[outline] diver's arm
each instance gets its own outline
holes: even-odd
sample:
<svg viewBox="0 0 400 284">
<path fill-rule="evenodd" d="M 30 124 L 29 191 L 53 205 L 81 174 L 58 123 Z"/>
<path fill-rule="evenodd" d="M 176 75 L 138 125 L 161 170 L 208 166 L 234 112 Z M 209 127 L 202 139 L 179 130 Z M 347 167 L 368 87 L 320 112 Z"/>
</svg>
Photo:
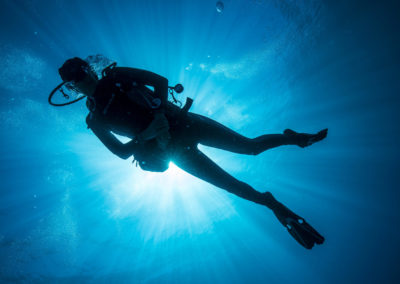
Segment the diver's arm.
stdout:
<svg viewBox="0 0 400 284">
<path fill-rule="evenodd" d="M 158 111 L 162 113 L 166 106 L 168 97 L 168 80 L 164 77 L 152 72 L 140 69 L 133 68 L 129 68 L 129 76 L 133 81 L 137 81 L 145 85 L 148 85 L 154 87 L 154 96 L 162 101 Z"/>
<path fill-rule="evenodd" d="M 147 128 L 142 131 L 137 137 L 139 141 L 145 141 L 150 140 L 164 134 L 169 131 L 169 125 L 168 121 L 163 113 L 154 113 L 154 118 Z"/>
<path fill-rule="evenodd" d="M 165 115 L 165 109 L 167 104 L 168 94 L 168 80 L 165 78 L 155 73 L 148 71 L 140 69 L 133 68 L 129 68 L 129 73 L 130 79 L 134 82 L 136 81 L 144 85 L 149 85 L 154 87 L 153 95 L 161 100 L 161 105 L 157 108 L 153 109 L 153 119 L 149 126 L 138 135 L 138 140 L 142 142 L 150 140 L 155 138 L 160 148 L 166 148 L 171 137 L 168 131 L 169 129 L 169 123 Z M 136 98 L 132 100 L 136 102 Z"/>
<path fill-rule="evenodd" d="M 101 124 L 94 120 L 89 118 L 89 115 L 86 120 L 88 126 L 104 145 L 114 154 L 123 159 L 126 159 L 130 157 L 137 146 L 138 141 L 132 140 L 125 144 L 121 142 L 112 134 L 110 130 L 105 129 Z"/>
</svg>

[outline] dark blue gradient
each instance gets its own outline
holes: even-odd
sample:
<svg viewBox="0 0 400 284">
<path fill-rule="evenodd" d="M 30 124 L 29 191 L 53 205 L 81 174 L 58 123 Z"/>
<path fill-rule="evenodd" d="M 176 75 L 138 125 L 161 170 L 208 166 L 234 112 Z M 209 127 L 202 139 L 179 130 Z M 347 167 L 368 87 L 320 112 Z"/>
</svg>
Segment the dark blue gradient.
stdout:
<svg viewBox="0 0 400 284">
<path fill-rule="evenodd" d="M 85 0 L 0 0 L 0 170 L 0 282 L 77 283 L 397 283 L 400 248 L 399 212 L 400 72 L 399 6 L 396 1 L 353 1 L 225 0 L 223 12 L 217 12 L 215 0 L 145 0 Z M 241 199 L 191 176 L 173 165 L 163 174 L 143 172 L 132 164 L 111 154 L 85 126 L 87 110 L 83 102 L 62 108 L 51 107 L 47 102 L 48 93 L 60 82 L 57 70 L 66 59 L 76 56 L 84 58 L 94 54 L 102 54 L 124 66 L 146 69 L 167 77 L 171 85 L 182 83 L 186 89 L 179 98 L 192 97 L 194 101 L 192 111 L 215 119 L 246 136 L 253 137 L 266 133 L 281 133 L 286 128 L 308 133 L 329 127 L 328 139 L 305 149 L 289 146 L 273 149 L 258 156 L 244 156 L 205 147 L 199 147 L 231 174 L 260 191 L 269 191 L 302 216 L 325 236 L 326 243 L 309 251 L 298 245 L 266 208 Z"/>
</svg>

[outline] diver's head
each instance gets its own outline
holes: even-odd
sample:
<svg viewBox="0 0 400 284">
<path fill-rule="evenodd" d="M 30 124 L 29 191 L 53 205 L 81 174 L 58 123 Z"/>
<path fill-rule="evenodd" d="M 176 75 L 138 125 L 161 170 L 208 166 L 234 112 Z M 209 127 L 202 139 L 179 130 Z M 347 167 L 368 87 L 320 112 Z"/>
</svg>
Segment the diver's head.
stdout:
<svg viewBox="0 0 400 284">
<path fill-rule="evenodd" d="M 98 80 L 97 76 L 94 72 L 90 67 L 88 63 L 80 58 L 76 57 L 67 60 L 59 69 L 59 73 L 61 77 L 64 82 L 71 82 L 74 88 L 78 91 L 82 93 L 87 96 L 92 96 L 94 92 L 97 85 Z"/>
</svg>

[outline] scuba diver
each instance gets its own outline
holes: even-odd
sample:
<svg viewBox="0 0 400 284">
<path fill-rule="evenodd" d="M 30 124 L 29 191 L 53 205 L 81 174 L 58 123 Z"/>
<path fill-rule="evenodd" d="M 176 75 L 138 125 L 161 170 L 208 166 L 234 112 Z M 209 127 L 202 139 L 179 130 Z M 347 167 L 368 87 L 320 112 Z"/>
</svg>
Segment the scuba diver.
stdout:
<svg viewBox="0 0 400 284">
<path fill-rule="evenodd" d="M 102 78 L 99 78 L 92 68 L 85 60 L 76 57 L 66 61 L 59 70 L 63 82 L 54 89 L 49 98 L 49 102 L 54 105 L 51 101 L 53 94 L 65 84 L 69 84 L 70 88 L 84 95 L 89 112 L 86 121 L 88 127 L 111 152 L 125 160 L 132 155 L 142 169 L 155 172 L 162 172 L 167 169 L 170 161 L 183 170 L 192 175 L 240 197 L 271 209 L 279 221 L 297 242 L 308 249 L 324 242 L 324 238 L 301 217 L 276 200 L 270 192 L 259 192 L 247 184 L 231 176 L 198 149 L 198 144 L 247 155 L 257 155 L 269 149 L 284 145 L 296 145 L 302 148 L 309 146 L 327 137 L 327 128 L 315 134 L 300 133 L 287 129 L 281 134 L 268 134 L 253 138 L 248 138 L 239 134 L 214 120 L 188 111 L 193 100 L 188 99 L 184 107 L 180 107 L 168 101 L 168 90 L 173 96 L 173 91 L 180 92 L 184 89 L 180 84 L 169 88 L 167 79 L 149 71 L 125 67 L 118 67 L 113 63 L 102 71 Z M 122 143 L 116 138 L 113 133 L 131 138 L 130 142 Z"/>
</svg>

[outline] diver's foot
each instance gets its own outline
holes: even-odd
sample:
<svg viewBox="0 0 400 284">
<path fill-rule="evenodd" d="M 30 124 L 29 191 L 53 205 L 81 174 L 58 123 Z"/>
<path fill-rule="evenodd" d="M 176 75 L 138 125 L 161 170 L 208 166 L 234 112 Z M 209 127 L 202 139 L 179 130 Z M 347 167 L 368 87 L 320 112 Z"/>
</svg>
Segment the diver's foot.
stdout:
<svg viewBox="0 0 400 284">
<path fill-rule="evenodd" d="M 293 139 L 293 143 L 298 146 L 303 148 L 309 146 L 326 138 L 328 131 L 328 129 L 324 129 L 315 134 L 298 133 L 290 129 L 286 129 L 283 134 L 290 137 Z"/>
<path fill-rule="evenodd" d="M 291 235 L 299 244 L 308 249 L 310 249 L 316 244 L 322 244 L 325 239 L 311 226 L 301 217 L 296 214 L 290 210 L 285 206 L 280 203 L 273 211 L 273 212 L 278 219 L 281 224 L 285 227 Z"/>
</svg>

